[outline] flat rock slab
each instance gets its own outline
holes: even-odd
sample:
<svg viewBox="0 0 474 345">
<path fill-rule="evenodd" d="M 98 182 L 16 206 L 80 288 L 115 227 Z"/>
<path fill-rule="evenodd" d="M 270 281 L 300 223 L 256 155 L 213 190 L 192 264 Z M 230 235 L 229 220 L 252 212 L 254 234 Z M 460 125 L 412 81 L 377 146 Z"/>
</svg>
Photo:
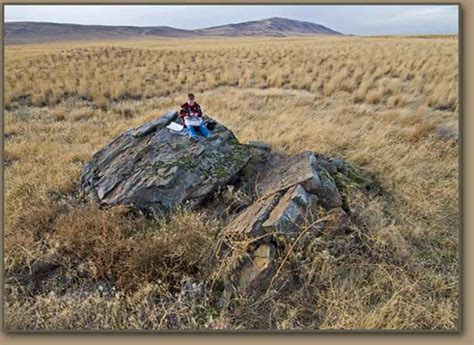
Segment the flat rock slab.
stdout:
<svg viewBox="0 0 474 345">
<path fill-rule="evenodd" d="M 299 225 L 304 221 L 309 203 L 309 196 L 301 185 L 296 186 L 291 188 L 285 193 L 271 212 L 267 220 L 261 225 L 265 232 L 278 232 L 288 234 L 299 233 Z"/>
<path fill-rule="evenodd" d="M 85 193 L 103 205 L 127 204 L 139 209 L 159 213 L 185 203 L 192 205 L 200 204 L 221 186 L 227 185 L 247 163 L 250 158 L 249 149 L 244 145 L 240 145 L 232 132 L 220 124 L 216 125 L 210 138 L 192 141 L 188 137 L 171 132 L 166 126 L 177 117 L 177 112 L 171 112 L 155 120 L 121 134 L 93 156 L 90 162 L 85 165 L 81 179 L 82 187 Z"/>
<path fill-rule="evenodd" d="M 270 144 L 260 141 L 249 141 L 248 144 L 249 145 L 257 148 L 260 149 L 268 151 L 271 151 L 272 148 Z"/>
<path fill-rule="evenodd" d="M 268 218 L 272 211 L 278 203 L 283 194 L 284 193 L 276 193 L 268 197 L 263 198 L 255 202 L 244 210 L 224 229 L 223 233 L 238 233 L 243 234 L 249 237 L 256 237 L 263 234 L 262 225 Z"/>
<path fill-rule="evenodd" d="M 256 192 L 258 196 L 265 197 L 279 191 L 284 190 L 299 184 L 304 188 L 306 192 L 317 195 L 320 201 L 321 205 L 327 209 L 342 206 L 342 199 L 336 186 L 335 182 L 325 168 L 319 165 L 316 157 L 313 152 L 304 152 L 298 155 L 287 157 L 275 156 L 273 160 L 270 160 L 266 168 L 259 176 L 256 183 Z"/>
</svg>

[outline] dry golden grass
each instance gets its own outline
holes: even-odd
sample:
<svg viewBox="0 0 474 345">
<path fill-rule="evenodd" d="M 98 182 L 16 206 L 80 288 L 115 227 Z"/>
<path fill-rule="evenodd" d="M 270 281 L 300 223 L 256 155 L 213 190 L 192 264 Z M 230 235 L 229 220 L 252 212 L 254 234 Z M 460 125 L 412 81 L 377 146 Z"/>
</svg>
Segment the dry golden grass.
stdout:
<svg viewBox="0 0 474 345">
<path fill-rule="evenodd" d="M 458 327 L 459 290 L 458 130 L 458 41 L 449 37 L 419 38 L 342 38 L 323 38 L 166 40 L 6 47 L 5 152 L 5 233 L 7 286 L 6 323 L 10 329 L 105 328 L 220 328 L 423 329 L 451 330 Z M 121 208 L 106 210 L 85 203 L 78 195 L 78 182 L 83 163 L 98 149 L 120 132 L 177 107 L 191 89 L 206 112 L 232 129 L 241 141 L 262 140 L 287 153 L 311 150 L 344 158 L 374 173 L 384 193 L 369 203 L 363 213 L 368 227 L 363 248 L 342 254 L 336 248 L 360 248 L 357 239 L 347 238 L 338 243 L 328 240 L 308 249 L 311 260 L 303 261 L 308 286 L 295 295 L 278 298 L 270 295 L 259 305 L 242 298 L 233 314 L 215 314 L 207 299 L 188 301 L 174 296 L 175 288 L 184 281 L 206 275 L 205 254 L 220 226 L 201 213 L 181 211 L 167 220 L 150 220 Z M 120 291 L 114 298 L 101 294 L 94 285 L 104 280 L 112 281 Z"/>
</svg>

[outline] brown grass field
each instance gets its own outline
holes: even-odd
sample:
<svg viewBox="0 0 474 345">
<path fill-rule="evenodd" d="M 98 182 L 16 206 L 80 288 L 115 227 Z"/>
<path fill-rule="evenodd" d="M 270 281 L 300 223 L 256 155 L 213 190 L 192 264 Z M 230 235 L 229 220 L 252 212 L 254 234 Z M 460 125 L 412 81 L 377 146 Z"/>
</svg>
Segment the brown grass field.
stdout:
<svg viewBox="0 0 474 345">
<path fill-rule="evenodd" d="M 456 330 L 459 326 L 459 248 L 458 53 L 458 37 L 318 37 L 302 38 L 164 39 L 160 40 L 5 46 L 4 170 L 5 174 L 5 322 L 8 329 L 301 329 L 330 329 Z M 308 273 L 317 275 L 319 284 L 284 299 L 268 297 L 259 304 L 242 299 L 233 312 L 215 312 L 207 298 L 190 300 L 175 296 L 175 285 L 205 274 L 201 262 L 221 224 L 196 212 L 179 211 L 167 219 L 152 219 L 130 214 L 125 207 L 102 208 L 84 201 L 79 192 L 79 179 L 83 163 L 115 135 L 180 106 L 188 91 L 194 91 L 205 112 L 232 129 L 240 141 L 261 140 L 272 144 L 275 149 L 290 153 L 311 150 L 343 158 L 374 174 L 383 192 L 363 211 L 369 225 L 368 251 L 354 251 L 336 258 L 328 254 L 324 244 L 308 261 Z M 107 291 L 109 281 L 114 281 L 113 292 Z"/>
</svg>

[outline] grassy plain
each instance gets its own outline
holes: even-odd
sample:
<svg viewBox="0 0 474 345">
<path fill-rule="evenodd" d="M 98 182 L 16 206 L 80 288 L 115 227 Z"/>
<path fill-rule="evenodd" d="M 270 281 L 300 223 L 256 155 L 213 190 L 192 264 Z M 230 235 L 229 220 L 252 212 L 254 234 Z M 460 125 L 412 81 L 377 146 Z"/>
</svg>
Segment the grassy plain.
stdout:
<svg viewBox="0 0 474 345">
<path fill-rule="evenodd" d="M 355 329 L 452 330 L 458 328 L 459 290 L 458 124 L 459 120 L 458 79 L 458 37 L 319 37 L 315 38 L 270 38 L 130 41 L 6 46 L 4 115 L 6 324 L 9 329 L 133 329 L 192 328 Z M 101 209 L 82 200 L 78 184 L 83 162 L 116 135 L 180 105 L 188 91 L 194 91 L 205 112 L 232 129 L 240 141 L 262 140 L 287 153 L 310 150 L 344 158 L 374 174 L 383 191 L 363 212 L 369 226 L 369 252 L 350 251 L 335 259 L 323 249 L 311 259 L 320 285 L 284 300 L 268 297 L 259 305 L 243 300 L 233 312 L 215 313 L 207 299 L 189 301 L 175 295 L 176 285 L 205 274 L 201 262 L 221 225 L 197 212 L 179 212 L 164 221 L 130 215 L 125 208 Z"/>
</svg>

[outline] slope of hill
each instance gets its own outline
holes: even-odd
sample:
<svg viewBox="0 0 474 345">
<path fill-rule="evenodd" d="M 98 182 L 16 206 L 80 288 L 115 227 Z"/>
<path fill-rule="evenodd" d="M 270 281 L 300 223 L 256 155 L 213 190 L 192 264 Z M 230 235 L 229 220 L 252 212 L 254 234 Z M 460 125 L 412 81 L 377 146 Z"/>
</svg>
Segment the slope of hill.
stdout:
<svg viewBox="0 0 474 345">
<path fill-rule="evenodd" d="M 309 35 L 339 35 L 342 34 L 319 24 L 275 17 L 266 19 L 192 30 L 179 29 L 166 26 L 143 27 L 131 26 L 82 25 L 76 24 L 67 24 L 40 22 L 7 22 L 4 27 L 6 44 L 15 44 L 38 43 L 61 41 L 122 39 L 144 37 L 186 37 L 209 36 L 276 36 Z"/>
<path fill-rule="evenodd" d="M 216 36 L 280 36 L 303 35 L 342 35 L 341 33 L 319 24 L 309 22 L 294 20 L 278 17 L 275 17 L 267 19 L 224 25 L 201 29 L 196 31 L 205 35 Z"/>
<path fill-rule="evenodd" d="M 94 40 L 131 38 L 145 36 L 180 37 L 190 37 L 199 35 L 192 31 L 173 28 L 165 26 L 149 27 L 123 26 L 90 25 L 68 24 L 37 22 L 11 22 L 5 24 L 5 44 L 38 43 L 58 41 L 79 40 Z"/>
</svg>

